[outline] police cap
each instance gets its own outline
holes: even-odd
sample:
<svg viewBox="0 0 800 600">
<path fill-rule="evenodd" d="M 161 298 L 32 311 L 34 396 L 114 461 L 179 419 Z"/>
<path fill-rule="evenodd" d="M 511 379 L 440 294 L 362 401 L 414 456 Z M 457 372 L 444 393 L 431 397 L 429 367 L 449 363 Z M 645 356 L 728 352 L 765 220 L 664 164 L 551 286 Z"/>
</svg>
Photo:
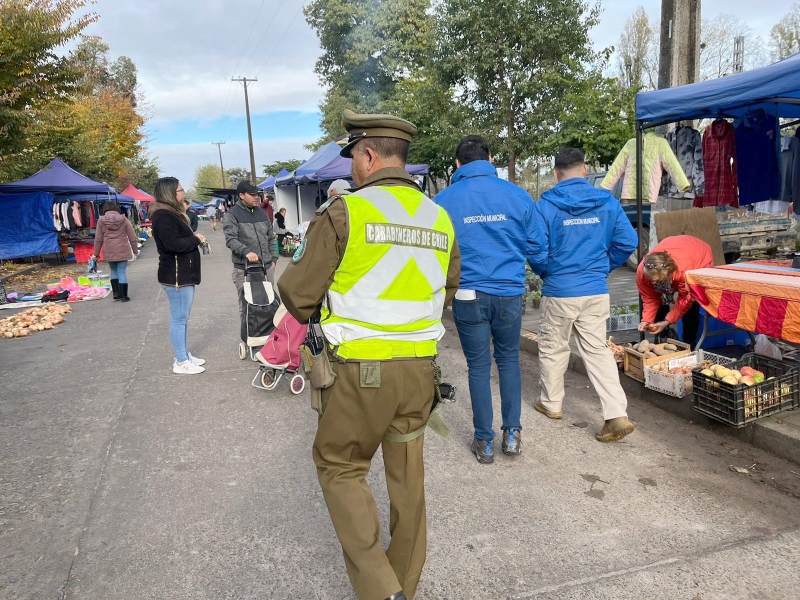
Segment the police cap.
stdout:
<svg viewBox="0 0 800 600">
<path fill-rule="evenodd" d="M 342 118 L 343 124 L 349 135 L 348 142 L 340 152 L 341 157 L 352 158 L 351 149 L 361 140 L 367 137 L 385 137 L 402 139 L 410 142 L 418 130 L 416 126 L 408 121 L 394 115 L 380 114 L 358 114 L 348 109 L 344 109 Z"/>
</svg>

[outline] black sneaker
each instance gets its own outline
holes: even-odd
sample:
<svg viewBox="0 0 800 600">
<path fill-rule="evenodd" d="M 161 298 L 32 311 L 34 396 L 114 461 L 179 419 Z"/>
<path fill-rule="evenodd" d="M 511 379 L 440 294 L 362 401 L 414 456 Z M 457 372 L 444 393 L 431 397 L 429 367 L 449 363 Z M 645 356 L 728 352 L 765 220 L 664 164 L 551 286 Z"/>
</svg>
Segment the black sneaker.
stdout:
<svg viewBox="0 0 800 600">
<path fill-rule="evenodd" d="M 502 452 L 507 455 L 519 455 L 521 452 L 521 430 L 514 428 L 503 430 Z"/>
<path fill-rule="evenodd" d="M 494 462 L 494 457 L 492 445 L 493 445 L 493 440 L 473 440 L 471 447 L 472 452 L 476 455 L 478 462 L 484 464 L 489 464 Z"/>
</svg>

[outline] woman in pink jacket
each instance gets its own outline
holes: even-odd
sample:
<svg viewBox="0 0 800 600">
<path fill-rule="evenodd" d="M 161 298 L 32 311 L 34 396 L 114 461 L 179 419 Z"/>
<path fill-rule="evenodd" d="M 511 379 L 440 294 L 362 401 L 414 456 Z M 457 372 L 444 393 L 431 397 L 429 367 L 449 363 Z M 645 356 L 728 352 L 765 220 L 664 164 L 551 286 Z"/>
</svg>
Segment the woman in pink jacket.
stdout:
<svg viewBox="0 0 800 600">
<path fill-rule="evenodd" d="M 138 253 L 138 239 L 130 222 L 124 215 L 120 213 L 117 204 L 113 202 L 106 202 L 102 208 L 103 213 L 97 223 L 95 237 L 94 256 L 98 258 L 102 250 L 111 270 L 111 283 L 113 294 L 113 299 L 125 302 L 131 300 L 128 296 L 127 265 L 128 260 L 132 260 Z"/>
</svg>

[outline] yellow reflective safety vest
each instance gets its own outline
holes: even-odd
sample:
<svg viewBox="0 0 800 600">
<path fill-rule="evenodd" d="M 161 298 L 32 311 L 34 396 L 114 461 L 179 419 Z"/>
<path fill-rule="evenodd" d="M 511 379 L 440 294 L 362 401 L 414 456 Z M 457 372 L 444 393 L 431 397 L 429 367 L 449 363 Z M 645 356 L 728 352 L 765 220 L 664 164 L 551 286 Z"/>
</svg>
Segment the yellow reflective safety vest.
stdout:
<svg viewBox="0 0 800 600">
<path fill-rule="evenodd" d="M 374 186 L 343 196 L 347 211 L 349 237 L 345 252 L 323 303 L 321 325 L 325 337 L 341 358 L 355 360 L 386 360 L 397 358 L 430 357 L 437 355 L 437 342 L 445 333 L 441 320 L 445 297 L 445 286 L 455 234 L 449 215 L 419 190 L 403 186 Z"/>
</svg>

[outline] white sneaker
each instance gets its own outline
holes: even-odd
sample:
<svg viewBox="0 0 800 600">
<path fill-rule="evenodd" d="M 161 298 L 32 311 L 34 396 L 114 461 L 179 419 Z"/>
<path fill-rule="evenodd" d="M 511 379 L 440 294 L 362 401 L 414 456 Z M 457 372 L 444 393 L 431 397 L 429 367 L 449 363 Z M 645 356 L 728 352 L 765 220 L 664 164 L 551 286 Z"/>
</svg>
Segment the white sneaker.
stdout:
<svg viewBox="0 0 800 600">
<path fill-rule="evenodd" d="M 205 370 L 202 366 L 196 365 L 191 362 L 191 360 L 188 360 L 181 363 L 175 361 L 173 365 L 173 373 L 178 374 L 199 374 L 204 372 Z"/>
<path fill-rule="evenodd" d="M 190 352 L 186 352 L 188 353 L 189 360 L 195 365 L 198 366 L 202 366 L 206 363 L 205 359 L 194 357 Z"/>
</svg>

